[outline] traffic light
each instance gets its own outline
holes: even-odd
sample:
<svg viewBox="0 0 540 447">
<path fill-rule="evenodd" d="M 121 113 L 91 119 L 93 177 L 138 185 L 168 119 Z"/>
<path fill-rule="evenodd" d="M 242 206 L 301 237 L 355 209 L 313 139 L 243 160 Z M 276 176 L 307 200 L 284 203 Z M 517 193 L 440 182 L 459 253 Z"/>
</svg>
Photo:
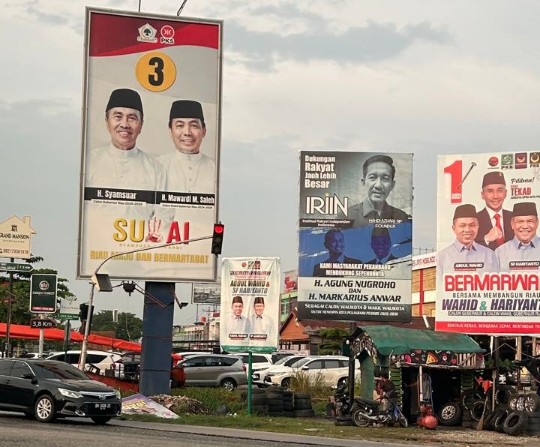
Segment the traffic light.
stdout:
<svg viewBox="0 0 540 447">
<path fill-rule="evenodd" d="M 214 225 L 212 240 L 211 253 L 217 255 L 221 254 L 222 250 L 223 239 L 224 229 L 224 225 L 219 223 Z"/>
<path fill-rule="evenodd" d="M 84 321 L 91 320 L 93 314 L 94 306 L 92 306 L 92 308 L 90 312 L 89 311 L 89 305 L 86 303 L 82 303 L 81 305 L 80 303 L 80 308 L 79 317 L 81 321 Z"/>
</svg>

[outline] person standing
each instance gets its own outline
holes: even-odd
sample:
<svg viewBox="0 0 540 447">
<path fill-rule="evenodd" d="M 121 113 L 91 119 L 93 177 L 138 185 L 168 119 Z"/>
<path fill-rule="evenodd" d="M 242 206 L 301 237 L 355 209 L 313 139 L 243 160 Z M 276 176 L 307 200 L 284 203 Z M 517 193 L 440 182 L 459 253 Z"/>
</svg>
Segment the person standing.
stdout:
<svg viewBox="0 0 540 447">
<path fill-rule="evenodd" d="M 500 270 L 505 272 L 517 270 L 525 270 L 533 272 L 538 272 L 539 266 L 535 264 L 531 265 L 530 261 L 536 261 L 540 262 L 540 238 L 536 234 L 538 227 L 538 216 L 535 202 L 521 202 L 514 204 L 511 221 L 514 238 L 496 249 L 495 253 L 499 260 Z"/>
<path fill-rule="evenodd" d="M 227 334 L 229 339 L 239 341 L 247 341 L 250 330 L 250 325 L 248 319 L 243 314 L 244 304 L 242 296 L 234 296 L 232 300 L 231 310 L 232 310 L 231 314 L 227 321 Z"/>
<path fill-rule="evenodd" d="M 117 89 L 112 92 L 105 110 L 105 121 L 111 140 L 108 146 L 93 150 L 90 155 L 89 168 L 85 187 L 110 188 L 151 191 L 166 191 L 166 174 L 160 163 L 137 147 L 137 139 L 143 129 L 143 106 L 140 96 L 136 91 L 129 89 Z"/>
<path fill-rule="evenodd" d="M 85 186 L 85 200 L 91 205 L 88 209 L 88 226 L 93 228 L 97 235 L 98 228 L 105 232 L 104 237 L 109 238 L 115 220 L 122 219 L 127 223 L 131 220 L 146 220 L 145 230 L 147 242 L 162 242 L 162 231 L 167 229 L 162 224 L 162 220 L 168 220 L 169 213 L 154 203 L 156 191 L 166 191 L 166 174 L 162 165 L 155 159 L 137 147 L 137 140 L 142 131 L 144 120 L 142 100 L 138 92 L 125 88 L 113 90 L 105 108 L 105 122 L 110 138 L 110 145 L 92 150 L 89 157 Z M 108 189 L 110 199 L 104 194 L 103 189 Z"/>
<path fill-rule="evenodd" d="M 168 178 L 169 191 L 174 192 L 209 193 L 214 193 L 216 189 L 216 165 L 214 159 L 200 152 L 201 146 L 206 135 L 206 128 L 202 106 L 199 102 L 188 100 L 179 100 L 172 103 L 169 116 L 169 132 L 175 147 L 174 151 L 158 158 L 165 168 Z"/>
<path fill-rule="evenodd" d="M 365 188 L 366 192 L 366 197 L 361 203 L 354 205 L 349 209 L 348 218 L 353 219 L 353 227 L 360 227 L 374 223 L 379 220 L 383 220 L 387 222 L 396 224 L 410 220 L 412 217 L 402 210 L 388 204 L 387 199 L 394 188 L 396 183 L 395 178 L 396 169 L 392 157 L 385 155 L 379 154 L 371 157 L 366 160 L 363 165 L 363 173 L 362 184 Z"/>
<path fill-rule="evenodd" d="M 457 207 L 454 212 L 452 228 L 456 237 L 454 243 L 439 252 L 437 259 L 437 274 L 441 279 L 443 274 L 448 273 L 453 273 L 461 270 L 481 272 L 499 272 L 499 267 L 498 260 L 493 251 L 475 242 L 479 227 L 476 209 L 473 204 L 465 204 Z"/>
<path fill-rule="evenodd" d="M 249 339 L 252 341 L 261 342 L 258 344 L 273 344 L 275 340 L 274 339 L 276 327 L 272 318 L 264 313 L 265 305 L 264 297 L 255 297 L 253 307 L 254 313 L 250 318 L 250 334 Z"/>
<path fill-rule="evenodd" d="M 477 215 L 479 224 L 478 234 L 476 238 L 476 242 L 493 250 L 512 239 L 514 235 L 511 224 L 512 212 L 508 210 L 503 210 L 503 204 L 507 194 L 505 178 L 502 172 L 496 171 L 490 171 L 484 175 L 482 185 L 481 195 L 486 205 Z"/>
</svg>

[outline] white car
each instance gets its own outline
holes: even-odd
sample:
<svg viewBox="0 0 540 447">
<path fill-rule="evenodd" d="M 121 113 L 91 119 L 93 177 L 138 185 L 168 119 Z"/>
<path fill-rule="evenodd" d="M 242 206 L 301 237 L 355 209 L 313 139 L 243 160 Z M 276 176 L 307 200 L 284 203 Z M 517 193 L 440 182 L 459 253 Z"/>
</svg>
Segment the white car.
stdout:
<svg viewBox="0 0 540 447">
<path fill-rule="evenodd" d="M 268 386 L 272 383 L 265 382 L 265 378 L 269 372 L 281 371 L 281 372 L 290 370 L 288 368 L 301 359 L 305 358 L 305 355 L 290 355 L 280 359 L 273 364 L 266 368 L 255 369 L 252 374 L 252 383 L 260 387 Z M 285 371 L 282 367 L 286 367 Z"/>
<path fill-rule="evenodd" d="M 312 380 L 323 380 L 328 386 L 337 387 L 347 380 L 349 375 L 349 358 L 344 356 L 318 356 L 314 357 L 307 357 L 298 361 L 288 368 L 281 371 L 268 372 L 265 378 L 265 382 L 269 381 L 272 385 L 281 386 L 286 388 L 290 387 L 292 378 L 297 374 L 303 374 Z M 360 373 L 360 366 L 358 360 L 355 360 L 356 375 Z"/>
<path fill-rule="evenodd" d="M 116 352 L 93 350 L 88 350 L 86 356 L 85 371 L 97 373 L 101 375 L 105 375 L 105 371 L 110 369 L 112 364 L 122 359 L 122 355 Z M 63 352 L 59 352 L 53 353 L 46 358 L 49 360 L 63 361 L 77 367 L 79 365 L 81 350 L 68 350 L 67 353 Z"/>
<path fill-rule="evenodd" d="M 272 357 L 270 354 L 258 353 L 252 353 L 252 372 L 261 369 L 265 369 L 273 364 Z M 242 358 L 242 360 L 246 367 L 246 372 L 248 368 L 249 357 L 249 353 L 233 353 L 233 355 L 237 356 Z"/>
</svg>

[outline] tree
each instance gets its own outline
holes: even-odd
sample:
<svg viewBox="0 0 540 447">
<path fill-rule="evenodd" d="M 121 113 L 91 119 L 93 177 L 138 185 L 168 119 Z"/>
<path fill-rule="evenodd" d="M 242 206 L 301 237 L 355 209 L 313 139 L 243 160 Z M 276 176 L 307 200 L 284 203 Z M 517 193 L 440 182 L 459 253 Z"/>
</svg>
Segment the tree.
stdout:
<svg viewBox="0 0 540 447">
<path fill-rule="evenodd" d="M 142 336 L 143 321 L 134 314 L 122 312 L 118 314 L 118 323 L 113 323 L 113 315 L 111 310 L 105 310 L 94 314 L 91 328 L 93 332 L 102 331 L 110 331 L 115 333 L 116 338 L 119 338 L 130 341 L 138 341 Z"/>
<path fill-rule="evenodd" d="M 345 340 L 348 335 L 348 331 L 344 329 L 338 328 L 323 328 L 325 329 L 320 329 L 319 334 L 322 340 L 319 350 L 319 355 L 338 354 L 342 354 L 342 347 Z"/>
<path fill-rule="evenodd" d="M 11 285 L 12 295 L 10 295 L 10 289 L 9 274 L 3 273 L 0 277 L 0 298 L 4 302 L 1 304 L 7 303 L 10 297 L 12 301 L 11 318 L 11 323 L 18 324 L 28 325 L 33 315 L 29 310 L 30 288 L 30 279 L 33 274 L 57 274 L 57 270 L 44 268 L 42 269 L 35 269 L 30 272 L 12 272 L 13 280 Z M 67 283 L 69 282 L 67 279 L 58 277 L 57 294 L 58 298 L 64 298 L 73 297 L 74 295 L 69 289 Z M 7 304 L 0 306 L 0 321 L 7 322 Z M 43 258 L 36 256 L 27 260 L 28 263 L 32 264 L 43 261 Z"/>
</svg>

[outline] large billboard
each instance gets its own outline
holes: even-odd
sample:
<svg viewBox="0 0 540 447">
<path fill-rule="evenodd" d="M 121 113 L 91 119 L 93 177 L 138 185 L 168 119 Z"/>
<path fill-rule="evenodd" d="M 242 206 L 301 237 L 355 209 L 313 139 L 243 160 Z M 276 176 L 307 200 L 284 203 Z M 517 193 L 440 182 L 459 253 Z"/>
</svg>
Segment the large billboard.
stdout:
<svg viewBox="0 0 540 447">
<path fill-rule="evenodd" d="M 113 278 L 169 281 L 216 280 L 216 258 L 211 255 L 210 240 L 178 244 L 183 241 L 211 236 L 218 212 L 218 191 L 221 85 L 221 22 L 86 8 L 85 76 L 80 204 L 78 278 L 88 278 L 105 261 L 100 270 Z M 110 256 L 137 250 L 141 251 L 116 256 L 107 261 Z"/>
<path fill-rule="evenodd" d="M 223 350 L 229 352 L 272 352 L 278 349 L 280 308 L 280 258 L 265 258 L 223 258 L 221 277 L 220 343 Z"/>
<path fill-rule="evenodd" d="M 437 249 L 437 282 L 436 329 L 443 331 L 484 334 L 527 334 L 540 333 L 540 239 L 537 235 L 540 191 L 540 152 L 511 152 L 438 156 Z"/>
<path fill-rule="evenodd" d="M 322 152 L 301 151 L 300 157 L 299 263 L 298 294 L 298 318 L 354 321 L 364 320 L 385 321 L 411 321 L 412 197 L 412 154 L 398 153 L 340 152 Z"/>
</svg>

